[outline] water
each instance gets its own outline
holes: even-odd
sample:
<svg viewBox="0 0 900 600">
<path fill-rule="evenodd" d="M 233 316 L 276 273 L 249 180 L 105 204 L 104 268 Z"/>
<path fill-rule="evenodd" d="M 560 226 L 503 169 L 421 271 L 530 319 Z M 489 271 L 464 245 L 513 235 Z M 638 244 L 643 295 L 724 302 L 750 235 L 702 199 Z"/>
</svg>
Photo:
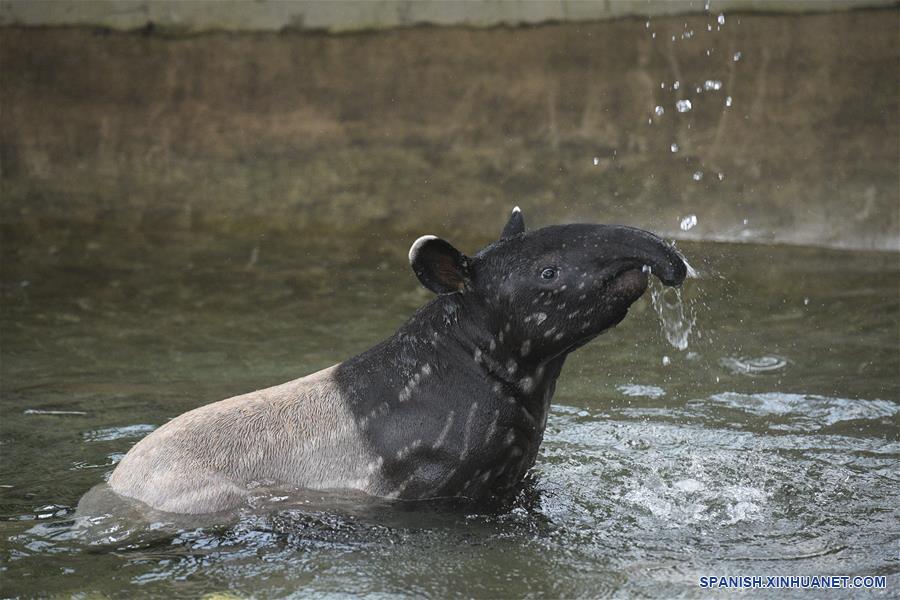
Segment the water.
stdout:
<svg viewBox="0 0 900 600">
<path fill-rule="evenodd" d="M 0 471 L 0 594 L 197 597 L 213 591 L 267 597 L 354 594 L 440 597 L 701 595 L 699 575 L 887 575 L 889 594 L 897 591 L 900 490 L 898 423 L 900 303 L 898 255 L 688 242 L 678 245 L 702 275 L 686 283 L 680 304 L 695 320 L 686 349 L 671 347 L 647 294 L 621 325 L 573 355 L 562 376 L 533 480 L 514 507 L 486 513 L 469 508 L 320 497 L 260 498 L 233 523 L 168 518 L 152 525 L 124 519 L 75 520 L 72 513 L 81 495 L 105 478 L 131 445 L 155 427 L 199 404 L 291 379 L 349 357 L 387 335 L 430 296 L 417 285 L 404 257 L 413 239 L 318 232 L 249 239 L 222 234 L 74 230 L 60 224 L 55 249 L 9 233 L 3 246 L 0 385 L 3 459 Z M 470 253 L 486 239 L 458 241 Z"/>
</svg>

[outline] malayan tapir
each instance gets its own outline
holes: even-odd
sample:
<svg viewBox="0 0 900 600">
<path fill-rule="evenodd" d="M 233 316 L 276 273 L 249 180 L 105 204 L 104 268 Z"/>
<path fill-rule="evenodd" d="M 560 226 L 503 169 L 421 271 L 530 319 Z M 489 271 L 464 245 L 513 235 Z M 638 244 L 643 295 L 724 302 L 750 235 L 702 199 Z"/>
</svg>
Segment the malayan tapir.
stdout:
<svg viewBox="0 0 900 600">
<path fill-rule="evenodd" d="M 412 269 L 423 285 L 437 295 L 387 339 L 349 360 L 290 382 L 203 406 L 173 419 L 136 444 L 119 463 L 108 482 L 113 491 L 159 510 L 180 513 L 212 513 L 240 506 L 256 486 L 269 485 L 321 490 L 353 490 L 373 496 L 404 499 L 456 498 L 487 499 L 513 492 L 535 461 L 542 438 L 555 385 L 568 354 L 621 321 L 648 285 L 648 270 L 667 285 L 681 285 L 686 275 L 686 263 L 670 245 L 647 231 L 624 226 L 581 224 L 551 226 L 527 232 L 519 208 L 513 211 L 499 239 L 469 258 L 445 240 L 429 235 L 417 239 L 408 253 Z"/>
</svg>

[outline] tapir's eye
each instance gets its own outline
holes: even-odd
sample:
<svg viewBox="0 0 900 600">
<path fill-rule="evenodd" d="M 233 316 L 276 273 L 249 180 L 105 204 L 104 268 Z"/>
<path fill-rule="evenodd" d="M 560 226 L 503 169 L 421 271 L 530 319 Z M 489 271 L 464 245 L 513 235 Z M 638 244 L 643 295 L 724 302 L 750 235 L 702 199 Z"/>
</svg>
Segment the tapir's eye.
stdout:
<svg viewBox="0 0 900 600">
<path fill-rule="evenodd" d="M 558 270 L 554 267 L 547 267 L 542 270 L 541 275 L 542 280 L 551 280 L 555 278 L 558 274 Z"/>
</svg>

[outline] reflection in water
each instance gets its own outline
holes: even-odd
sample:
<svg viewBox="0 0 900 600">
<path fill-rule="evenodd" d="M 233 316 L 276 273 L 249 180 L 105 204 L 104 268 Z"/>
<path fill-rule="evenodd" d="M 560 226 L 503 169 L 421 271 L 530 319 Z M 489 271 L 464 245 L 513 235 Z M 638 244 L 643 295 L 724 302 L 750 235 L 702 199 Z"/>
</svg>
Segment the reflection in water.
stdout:
<svg viewBox="0 0 900 600">
<path fill-rule="evenodd" d="M 342 592 L 439 596 L 565 596 L 694 594 L 700 574 L 885 573 L 898 584 L 885 550 L 895 543 L 898 508 L 898 313 L 896 256 L 791 248 L 684 244 L 683 252 L 712 276 L 690 281 L 678 319 L 691 351 L 674 352 L 659 326 L 650 294 L 634 305 L 624 323 L 574 354 L 563 372 L 533 480 L 513 506 L 500 510 L 265 490 L 245 510 L 204 520 L 148 513 L 137 506 L 109 516 L 75 516 L 78 498 L 100 482 L 135 440 L 179 413 L 204 403 L 293 378 L 337 362 L 374 344 L 428 299 L 405 263 L 409 240 L 300 236 L 246 240 L 199 234 L 183 239 L 127 239 L 99 231 L 92 250 L 70 235 L 68 251 L 51 254 L 25 244 L 16 249 L 18 261 L 4 265 L 0 306 L 3 432 L 0 503 L 4 595 L 96 593 L 195 597 L 225 590 L 257 596 Z M 485 240 L 454 240 L 471 253 Z"/>
</svg>

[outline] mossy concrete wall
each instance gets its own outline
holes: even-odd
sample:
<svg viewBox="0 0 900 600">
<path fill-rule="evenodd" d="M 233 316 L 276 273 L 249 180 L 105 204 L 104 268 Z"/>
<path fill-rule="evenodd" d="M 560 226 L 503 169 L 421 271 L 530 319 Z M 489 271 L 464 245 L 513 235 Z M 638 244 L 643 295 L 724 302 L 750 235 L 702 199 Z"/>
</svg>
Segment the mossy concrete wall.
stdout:
<svg viewBox="0 0 900 600">
<path fill-rule="evenodd" d="M 40 237 L 54 221 L 133 229 L 186 230 L 212 226 L 226 233 L 256 235 L 272 230 L 323 231 L 330 229 L 450 234 L 495 225 L 513 204 L 522 204 L 533 223 L 581 220 L 630 223 L 679 237 L 898 249 L 898 189 L 898 9 L 890 8 L 808 15 L 726 14 L 721 24 L 716 13 L 661 18 L 549 24 L 520 28 L 419 27 L 338 35 L 303 31 L 177 35 L 89 28 L 6 27 L 0 31 L 0 74 L 2 190 L 0 213 L 7 232 Z M 698 225 L 684 232 L 678 224 L 688 215 L 697 215 Z"/>
</svg>

